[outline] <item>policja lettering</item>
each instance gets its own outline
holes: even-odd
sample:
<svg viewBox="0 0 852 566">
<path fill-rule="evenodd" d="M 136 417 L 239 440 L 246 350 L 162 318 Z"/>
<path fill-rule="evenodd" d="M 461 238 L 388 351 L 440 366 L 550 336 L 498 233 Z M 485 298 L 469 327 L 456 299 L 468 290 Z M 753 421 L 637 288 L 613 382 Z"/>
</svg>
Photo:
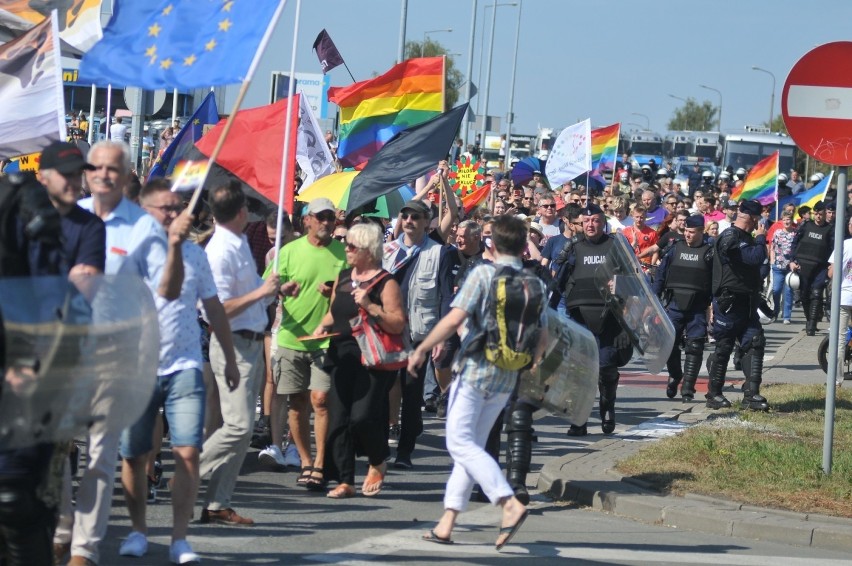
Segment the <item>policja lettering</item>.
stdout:
<svg viewBox="0 0 852 566">
<path fill-rule="evenodd" d="M 589 265 L 602 264 L 606 262 L 606 256 L 597 255 L 599 256 L 583 256 L 583 265 Z"/>
<path fill-rule="evenodd" d="M 682 253 L 680 255 L 680 259 L 686 261 L 693 261 L 691 262 L 699 261 L 700 257 L 700 254 Z"/>
<path fill-rule="evenodd" d="M 823 238 L 823 233 L 810 232 L 809 231 L 808 236 L 813 239 L 822 240 Z"/>
</svg>

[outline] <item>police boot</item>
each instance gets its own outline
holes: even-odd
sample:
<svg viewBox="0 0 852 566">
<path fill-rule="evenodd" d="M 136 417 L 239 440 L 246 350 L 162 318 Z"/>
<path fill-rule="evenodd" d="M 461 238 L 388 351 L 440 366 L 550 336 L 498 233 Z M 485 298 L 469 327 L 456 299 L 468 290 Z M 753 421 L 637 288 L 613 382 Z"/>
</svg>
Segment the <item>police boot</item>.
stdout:
<svg viewBox="0 0 852 566">
<path fill-rule="evenodd" d="M 600 396 L 599 405 L 599 410 L 601 421 L 601 426 L 603 434 L 611 434 L 615 429 L 615 403 L 619 376 L 617 368 L 601 368 L 599 380 L 599 392 Z"/>
<path fill-rule="evenodd" d="M 698 340 L 688 340 L 686 344 L 683 368 L 683 379 L 681 387 L 681 395 L 683 403 L 692 403 L 695 393 L 695 387 L 703 356 L 704 345 L 703 340 Z"/>
<path fill-rule="evenodd" d="M 707 407 L 713 409 L 727 408 L 731 406 L 730 402 L 726 399 L 722 393 L 722 389 L 724 386 L 727 364 L 734 345 L 734 341 L 731 337 L 730 338 L 717 339 L 716 350 L 713 356 L 713 362 L 707 364 L 710 369 L 709 376 L 708 392 L 705 397 Z"/>
<path fill-rule="evenodd" d="M 676 342 L 667 361 L 667 367 L 669 375 L 667 384 L 666 393 L 667 397 L 671 399 L 675 397 L 677 393 L 677 389 L 684 375 L 681 366 L 681 350 L 678 344 Z"/>
<path fill-rule="evenodd" d="M 749 370 L 747 380 L 743 386 L 743 391 L 744 395 L 741 406 L 745 409 L 757 411 L 765 411 L 769 409 L 769 405 L 766 399 L 758 393 L 762 382 L 763 361 L 765 344 L 765 337 L 762 330 L 753 339 L 748 352 L 743 361 L 749 365 Z"/>
<path fill-rule="evenodd" d="M 743 353 L 741 348 L 739 344 L 736 344 L 733 355 L 734 370 L 738 371 L 742 371 L 743 366 L 742 361 Z"/>
<path fill-rule="evenodd" d="M 817 321 L 821 318 L 822 302 L 821 297 L 819 298 L 811 297 L 808 303 L 808 308 L 805 312 L 807 320 L 806 325 L 806 332 L 807 336 L 814 336 L 817 329 Z"/>
<path fill-rule="evenodd" d="M 532 417 L 532 408 L 528 405 L 520 403 L 513 407 L 507 427 L 507 479 L 515 494 L 515 497 L 525 505 L 529 504 L 530 497 L 526 485 L 526 479 L 530 468 L 531 458 L 531 444 L 533 440 Z"/>
</svg>

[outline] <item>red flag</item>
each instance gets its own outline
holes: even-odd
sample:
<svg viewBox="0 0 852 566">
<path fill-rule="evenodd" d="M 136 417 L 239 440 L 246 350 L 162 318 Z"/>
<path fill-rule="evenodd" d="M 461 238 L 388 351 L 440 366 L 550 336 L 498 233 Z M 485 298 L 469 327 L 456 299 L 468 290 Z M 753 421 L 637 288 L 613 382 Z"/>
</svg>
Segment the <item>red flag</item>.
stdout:
<svg viewBox="0 0 852 566">
<path fill-rule="evenodd" d="M 238 111 L 236 117 L 216 163 L 232 173 L 272 202 L 278 204 L 281 175 L 281 164 L 285 135 L 287 98 L 266 106 Z M 292 106 L 290 145 L 287 157 L 290 174 L 285 185 L 284 207 L 289 213 L 293 213 L 295 162 L 299 113 L 299 95 L 295 95 Z M 196 143 L 196 147 L 207 157 L 211 154 L 224 128 L 225 120 L 222 120 Z"/>
</svg>

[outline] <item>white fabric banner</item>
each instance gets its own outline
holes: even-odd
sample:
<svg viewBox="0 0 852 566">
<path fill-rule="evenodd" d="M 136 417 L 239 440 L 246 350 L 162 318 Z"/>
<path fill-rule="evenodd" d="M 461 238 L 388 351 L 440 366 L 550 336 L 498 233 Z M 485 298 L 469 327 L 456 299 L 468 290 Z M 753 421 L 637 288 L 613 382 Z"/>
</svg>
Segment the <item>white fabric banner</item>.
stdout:
<svg viewBox="0 0 852 566">
<path fill-rule="evenodd" d="M 58 29 L 55 14 L 20 37 L 0 47 L 0 144 L 0 158 L 6 158 L 40 151 L 52 141 L 66 140 L 61 62 L 57 36 Z"/>
<path fill-rule="evenodd" d="M 57 23 L 60 37 L 67 44 L 81 52 L 87 52 L 102 36 L 101 13 L 102 0 L 89 0 L 73 2 L 65 0 L 41 0 L 37 2 L 0 2 L 0 44 L 19 36 L 25 31 L 45 20 L 52 10 L 57 10 Z"/>
<path fill-rule="evenodd" d="M 559 134 L 548 156 L 546 167 L 546 175 L 551 186 L 556 186 L 572 180 L 581 175 L 591 170 L 591 132 L 590 119 L 581 122 L 566 128 Z"/>
<path fill-rule="evenodd" d="M 300 102 L 299 123 L 297 134 L 296 159 L 305 175 L 301 190 L 305 189 L 315 181 L 335 171 L 333 155 L 325 140 L 318 122 L 311 109 L 304 94 L 300 93 L 299 98 Z"/>
</svg>

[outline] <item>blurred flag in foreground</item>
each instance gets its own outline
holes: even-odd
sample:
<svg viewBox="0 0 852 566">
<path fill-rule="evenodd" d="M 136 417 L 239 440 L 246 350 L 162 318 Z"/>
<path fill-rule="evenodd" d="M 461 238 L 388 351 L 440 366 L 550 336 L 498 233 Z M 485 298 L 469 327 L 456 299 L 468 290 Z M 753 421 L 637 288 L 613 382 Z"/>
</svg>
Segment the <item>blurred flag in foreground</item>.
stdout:
<svg viewBox="0 0 852 566">
<path fill-rule="evenodd" d="M 0 158 L 37 152 L 53 141 L 64 140 L 66 136 L 64 102 L 62 87 L 60 53 L 57 36 L 58 30 L 55 18 L 49 18 L 20 37 L 0 47 L 0 140 Z"/>
<path fill-rule="evenodd" d="M 0 4 L 0 43 L 13 39 L 25 31 L 49 18 L 51 10 L 57 10 L 57 20 L 60 39 L 80 52 L 85 52 L 102 37 L 101 16 L 101 8 L 102 0 L 2 0 Z"/>
<path fill-rule="evenodd" d="M 156 160 L 151 170 L 148 178 L 162 177 L 171 175 L 177 163 L 185 157 L 189 148 L 202 137 L 205 125 L 215 125 L 219 119 L 214 93 L 210 92 L 188 121 Z"/>
<path fill-rule="evenodd" d="M 281 0 L 222 1 L 204 0 L 183 1 L 165 0 L 116 0 L 112 19 L 103 31 L 103 38 L 84 55 L 80 65 L 79 82 L 118 86 L 134 86 L 150 90 L 206 88 L 212 86 L 239 83 L 244 80 L 263 36 Z"/>
</svg>

